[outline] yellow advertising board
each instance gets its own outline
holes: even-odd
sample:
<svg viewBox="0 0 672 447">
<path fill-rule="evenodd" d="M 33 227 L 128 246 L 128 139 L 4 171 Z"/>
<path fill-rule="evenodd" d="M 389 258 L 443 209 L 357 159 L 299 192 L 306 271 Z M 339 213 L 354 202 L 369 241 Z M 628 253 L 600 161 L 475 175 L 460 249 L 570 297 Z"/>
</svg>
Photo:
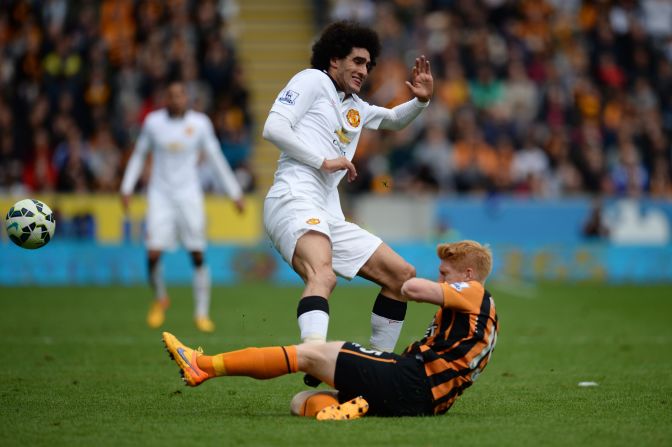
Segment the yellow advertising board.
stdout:
<svg viewBox="0 0 672 447">
<path fill-rule="evenodd" d="M 125 226 L 130 225 L 137 234 L 143 223 L 146 206 L 145 196 L 137 195 L 133 196 L 130 209 L 129 221 L 126 221 L 118 195 L 33 194 L 31 198 L 39 199 L 60 215 L 61 219 L 67 220 L 80 216 L 92 216 L 96 240 L 103 243 L 117 243 L 124 239 Z M 217 243 L 257 243 L 263 235 L 261 214 L 262 202 L 254 196 L 246 196 L 246 212 L 242 215 L 238 214 L 232 201 L 222 196 L 206 196 L 207 229 L 209 241 Z M 27 197 L 0 196 L 0 210 L 3 220 L 8 209 L 16 202 Z M 56 237 L 58 237 L 59 223 L 57 221 Z"/>
</svg>

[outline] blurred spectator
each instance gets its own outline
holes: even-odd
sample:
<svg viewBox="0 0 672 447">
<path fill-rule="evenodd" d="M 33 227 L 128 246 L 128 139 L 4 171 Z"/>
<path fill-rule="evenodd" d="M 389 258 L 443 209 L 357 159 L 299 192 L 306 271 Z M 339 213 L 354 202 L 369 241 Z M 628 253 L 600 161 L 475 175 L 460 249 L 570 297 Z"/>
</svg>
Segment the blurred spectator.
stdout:
<svg viewBox="0 0 672 447">
<path fill-rule="evenodd" d="M 453 155 L 452 147 L 447 137 L 445 129 L 437 123 L 427 126 L 425 137 L 417 144 L 413 153 L 416 169 L 420 172 L 424 172 L 427 177 L 431 180 L 431 184 L 436 186 L 437 190 L 449 191 L 454 189 L 452 175 L 452 161 Z"/>
<path fill-rule="evenodd" d="M 549 178 L 549 162 L 546 154 L 536 143 L 531 130 L 524 140 L 522 146 L 518 151 L 514 153 L 511 165 L 511 174 L 516 192 L 529 194 L 535 196 L 541 196 L 545 194 L 547 190 L 546 183 Z"/>
<path fill-rule="evenodd" d="M 54 190 L 57 182 L 57 173 L 52 162 L 52 151 L 49 139 L 49 132 L 44 128 L 40 128 L 35 132 L 33 144 L 29 159 L 26 162 L 23 174 L 23 181 L 27 188 L 32 192 L 50 192 Z"/>
<path fill-rule="evenodd" d="M 492 67 L 488 64 L 482 64 L 477 68 L 475 79 L 469 83 L 469 92 L 471 100 L 476 107 L 482 109 L 488 109 L 499 105 L 503 102 L 504 96 L 504 91 L 502 82 L 495 77 Z"/>
<path fill-rule="evenodd" d="M 601 201 L 595 199 L 589 215 L 583 226 L 582 231 L 583 236 L 588 239 L 594 240 L 607 239 L 609 236 L 609 229 L 605 223 L 605 219 L 603 213 L 603 209 Z"/>
<path fill-rule="evenodd" d="M 620 141 L 618 148 L 617 158 L 610 170 L 611 181 L 613 186 L 613 192 L 618 195 L 633 197 L 641 197 L 648 185 L 648 174 L 641 161 L 636 147 L 631 140 Z"/>
<path fill-rule="evenodd" d="M 118 191 L 119 185 L 121 154 L 120 150 L 115 143 L 108 125 L 99 125 L 89 143 L 88 165 L 91 171 L 94 181 L 95 190 L 100 192 L 115 193 Z"/>
<path fill-rule="evenodd" d="M 498 168 L 497 161 L 497 156 L 494 150 L 483 138 L 482 132 L 474 126 L 465 131 L 463 136 L 459 137 L 454 146 L 454 151 L 453 164 L 455 171 L 455 185 L 458 192 L 466 192 L 470 191 L 483 192 L 490 191 L 493 187 L 495 175 Z"/>
<path fill-rule="evenodd" d="M 61 192 L 72 192 L 81 193 L 90 191 L 93 184 L 93 174 L 90 167 L 89 156 L 90 155 L 89 146 L 83 141 L 80 129 L 73 125 L 67 130 L 66 139 L 57 146 L 55 150 L 53 163 L 58 173 L 57 190 Z"/>
</svg>

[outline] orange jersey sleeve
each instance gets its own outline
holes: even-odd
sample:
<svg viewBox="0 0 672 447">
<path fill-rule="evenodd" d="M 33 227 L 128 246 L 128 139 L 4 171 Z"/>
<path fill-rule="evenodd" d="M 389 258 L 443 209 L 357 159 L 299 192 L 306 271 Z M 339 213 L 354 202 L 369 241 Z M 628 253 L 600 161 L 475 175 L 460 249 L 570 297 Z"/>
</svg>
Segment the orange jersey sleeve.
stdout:
<svg viewBox="0 0 672 447">
<path fill-rule="evenodd" d="M 443 307 L 455 310 L 460 312 L 473 313 L 479 313 L 484 291 L 483 285 L 476 281 L 468 281 L 470 282 L 446 283 L 440 283 L 443 293 Z"/>
</svg>

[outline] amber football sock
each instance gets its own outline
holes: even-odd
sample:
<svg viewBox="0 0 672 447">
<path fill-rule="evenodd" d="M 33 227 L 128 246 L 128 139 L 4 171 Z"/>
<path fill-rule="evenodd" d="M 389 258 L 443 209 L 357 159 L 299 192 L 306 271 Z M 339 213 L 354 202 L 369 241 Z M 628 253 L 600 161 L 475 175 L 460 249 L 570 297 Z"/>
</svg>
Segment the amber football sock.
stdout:
<svg viewBox="0 0 672 447">
<path fill-rule="evenodd" d="M 258 379 L 269 379 L 298 371 L 297 351 L 295 346 L 277 347 L 251 348 L 209 356 L 204 355 L 197 358 L 197 366 L 212 377 L 219 376 L 246 376 Z"/>
<path fill-rule="evenodd" d="M 334 395 L 330 393 L 317 393 L 312 395 L 311 395 L 305 400 L 301 410 L 300 416 L 315 417 L 319 411 L 331 405 L 340 403 Z"/>
</svg>

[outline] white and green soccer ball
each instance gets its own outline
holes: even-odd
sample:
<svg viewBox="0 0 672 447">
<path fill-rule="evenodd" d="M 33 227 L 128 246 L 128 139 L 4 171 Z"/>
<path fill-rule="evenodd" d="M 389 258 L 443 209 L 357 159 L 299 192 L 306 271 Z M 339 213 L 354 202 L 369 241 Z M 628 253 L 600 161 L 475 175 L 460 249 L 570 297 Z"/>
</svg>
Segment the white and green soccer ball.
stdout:
<svg viewBox="0 0 672 447">
<path fill-rule="evenodd" d="M 31 199 L 25 199 L 17 202 L 9 209 L 5 219 L 5 226 L 10 239 L 17 245 L 23 248 L 30 249 L 37 249 L 47 244 L 53 236 L 55 229 L 56 222 L 52 211 L 48 206 L 39 200 Z"/>
</svg>

